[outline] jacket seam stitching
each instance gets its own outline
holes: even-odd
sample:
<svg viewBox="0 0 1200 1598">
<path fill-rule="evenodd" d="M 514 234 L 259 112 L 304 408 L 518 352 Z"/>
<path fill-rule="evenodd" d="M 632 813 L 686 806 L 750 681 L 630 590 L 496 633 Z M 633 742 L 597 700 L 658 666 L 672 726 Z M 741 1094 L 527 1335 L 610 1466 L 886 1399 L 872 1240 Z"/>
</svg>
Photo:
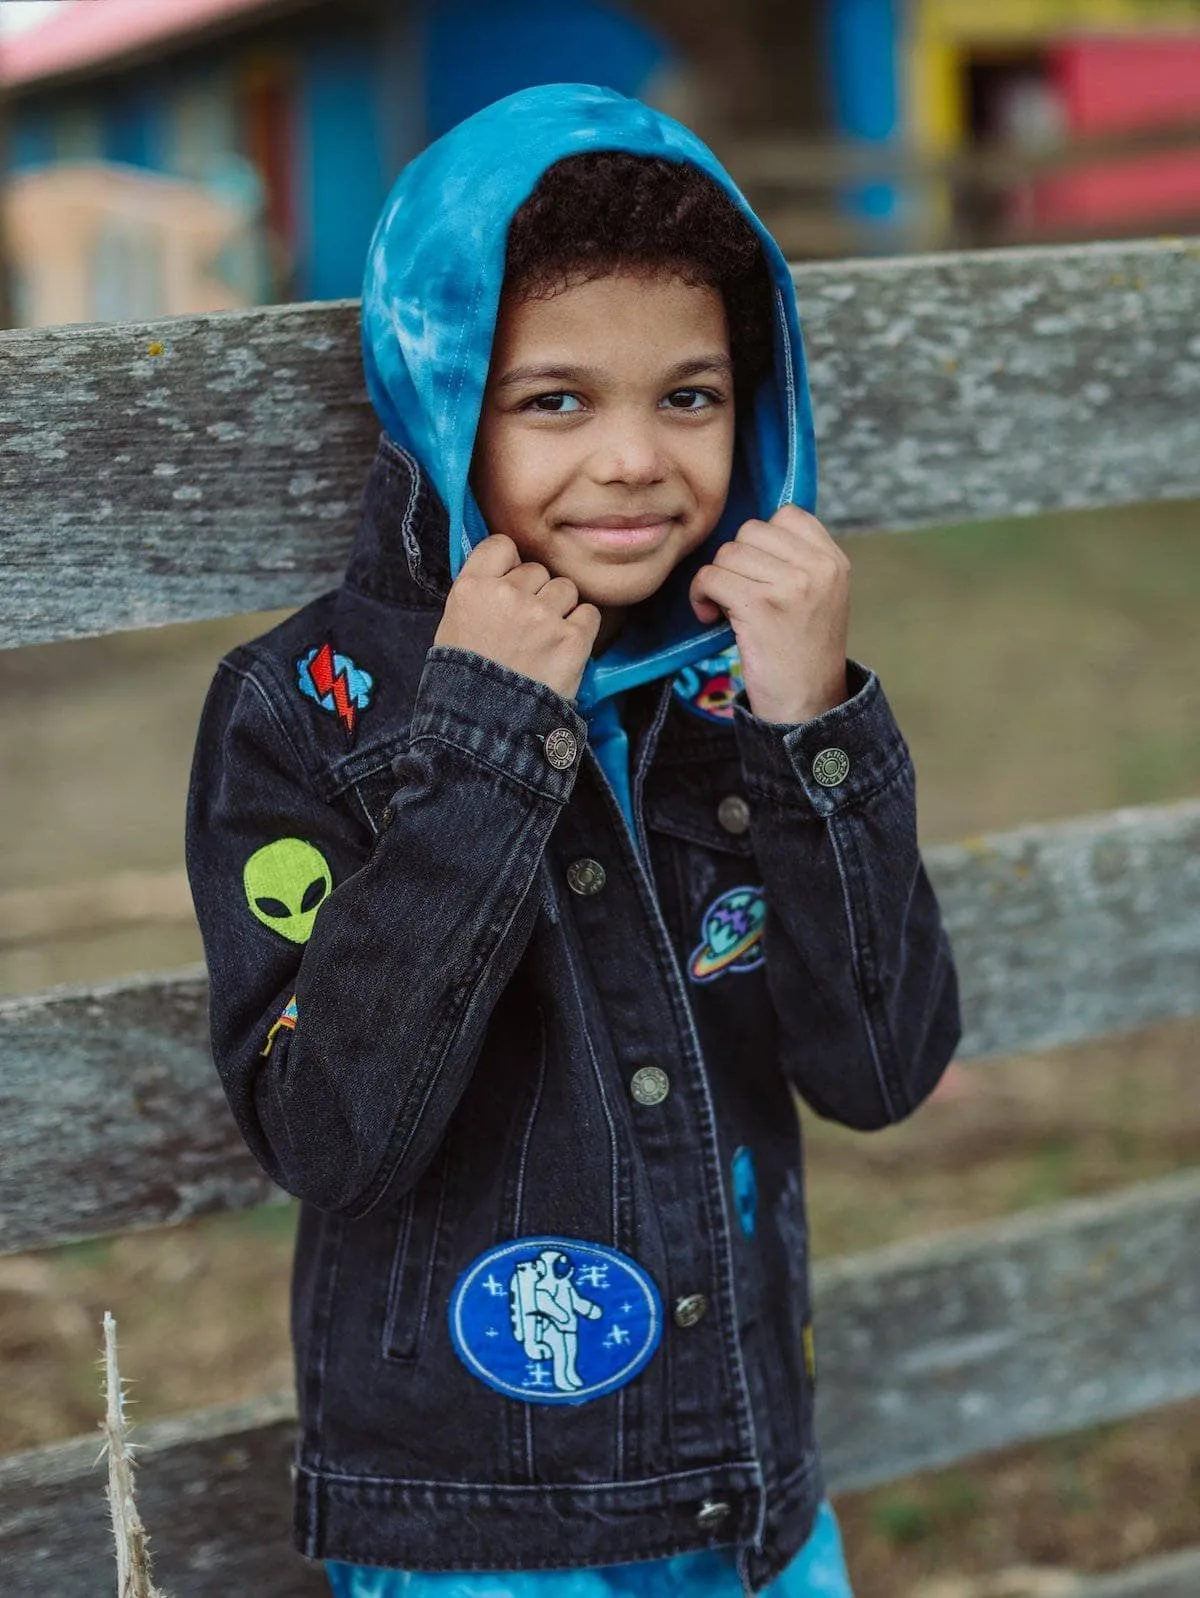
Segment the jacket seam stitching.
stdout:
<svg viewBox="0 0 1200 1598">
<path fill-rule="evenodd" d="M 534 784 L 505 767 L 497 764 L 486 756 L 436 732 L 423 732 L 414 736 L 408 746 L 415 749 L 419 743 L 432 742 L 453 750 L 479 766 L 490 771 L 526 792 L 544 799 L 553 804 L 560 804 L 563 797 Z"/>
<path fill-rule="evenodd" d="M 895 1122 L 897 1115 L 892 1099 L 871 1013 L 872 1005 L 868 996 L 863 957 L 864 938 L 860 938 L 855 918 L 842 845 L 835 822 L 837 817 L 830 816 L 828 833 L 840 882 L 855 975 L 855 985 L 859 995 L 862 1014 L 875 1074 L 885 1111 L 890 1121 Z"/>
</svg>

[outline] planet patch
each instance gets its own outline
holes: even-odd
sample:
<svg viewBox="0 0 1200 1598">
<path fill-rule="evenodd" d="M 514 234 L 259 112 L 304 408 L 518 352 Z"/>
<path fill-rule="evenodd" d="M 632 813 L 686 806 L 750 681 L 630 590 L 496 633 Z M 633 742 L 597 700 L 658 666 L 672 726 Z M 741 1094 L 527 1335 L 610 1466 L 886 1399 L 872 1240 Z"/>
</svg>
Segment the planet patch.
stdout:
<svg viewBox="0 0 1200 1598">
<path fill-rule="evenodd" d="M 704 911 L 702 924 L 703 940 L 692 953 L 689 964 L 689 975 L 696 982 L 711 981 L 728 971 L 748 972 L 762 965 L 764 960 L 761 943 L 766 911 L 762 887 L 738 886 L 722 892 Z"/>
</svg>

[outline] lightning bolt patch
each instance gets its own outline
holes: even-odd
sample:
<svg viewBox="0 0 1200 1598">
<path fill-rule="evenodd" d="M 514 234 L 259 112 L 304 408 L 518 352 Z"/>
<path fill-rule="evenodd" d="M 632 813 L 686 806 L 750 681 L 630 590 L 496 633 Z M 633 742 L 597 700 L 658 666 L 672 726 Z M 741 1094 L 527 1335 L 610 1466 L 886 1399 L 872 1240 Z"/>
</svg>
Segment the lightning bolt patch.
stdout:
<svg viewBox="0 0 1200 1598">
<path fill-rule="evenodd" d="M 346 655 L 336 652 L 331 643 L 327 642 L 310 650 L 296 662 L 299 690 L 327 712 L 336 716 L 344 729 L 348 743 L 353 743 L 360 713 L 370 705 L 374 687 L 374 678 Z"/>
</svg>

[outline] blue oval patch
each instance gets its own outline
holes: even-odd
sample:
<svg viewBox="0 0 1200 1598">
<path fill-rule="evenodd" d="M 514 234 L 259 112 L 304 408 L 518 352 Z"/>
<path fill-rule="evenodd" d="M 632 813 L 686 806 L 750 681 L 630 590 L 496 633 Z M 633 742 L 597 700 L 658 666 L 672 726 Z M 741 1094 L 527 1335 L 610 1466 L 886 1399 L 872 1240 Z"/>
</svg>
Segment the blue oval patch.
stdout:
<svg viewBox="0 0 1200 1598">
<path fill-rule="evenodd" d="M 749 1237 L 754 1234 L 757 1205 L 757 1187 L 753 1157 L 749 1148 L 743 1145 L 735 1149 L 731 1162 L 731 1167 L 736 1211 L 743 1233 Z"/>
<path fill-rule="evenodd" d="M 497 1392 L 533 1403 L 580 1404 L 613 1391 L 635 1378 L 653 1356 L 662 1335 L 662 1301 L 653 1279 L 635 1261 L 611 1247 L 569 1238 L 534 1235 L 496 1246 L 476 1258 L 458 1278 L 449 1301 L 450 1332 L 455 1351 L 471 1373 Z"/>
<path fill-rule="evenodd" d="M 744 685 L 738 646 L 732 645 L 720 654 L 697 661 L 683 668 L 673 680 L 673 692 L 686 707 L 704 719 L 717 722 L 733 721 L 733 700 Z"/>
</svg>

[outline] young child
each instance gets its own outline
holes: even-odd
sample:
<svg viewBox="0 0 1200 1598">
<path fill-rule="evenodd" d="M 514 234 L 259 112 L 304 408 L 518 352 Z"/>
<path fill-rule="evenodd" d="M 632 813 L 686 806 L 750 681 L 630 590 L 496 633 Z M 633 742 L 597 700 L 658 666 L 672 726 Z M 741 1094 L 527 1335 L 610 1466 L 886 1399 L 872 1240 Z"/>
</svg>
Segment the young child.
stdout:
<svg viewBox="0 0 1200 1598">
<path fill-rule="evenodd" d="M 778 248 L 709 150 L 681 125 L 635 101 L 589 86 L 554 84 L 492 104 L 424 151 L 399 177 L 370 244 L 362 319 L 367 386 L 383 427 L 343 585 L 221 661 L 201 721 L 188 810 L 188 865 L 210 970 L 213 1053 L 235 1117 L 261 1167 L 301 1201 L 291 1308 L 300 1429 L 294 1469 L 295 1541 L 343 1598 L 745 1593 L 828 1598 L 850 1592 L 814 1436 L 815 1361 L 796 1090 L 818 1114 L 866 1131 L 907 1117 L 936 1085 L 960 1038 L 956 971 L 916 840 L 914 766 L 875 673 L 846 655 L 850 562 L 817 520 L 809 401 L 790 272 Z"/>
</svg>

